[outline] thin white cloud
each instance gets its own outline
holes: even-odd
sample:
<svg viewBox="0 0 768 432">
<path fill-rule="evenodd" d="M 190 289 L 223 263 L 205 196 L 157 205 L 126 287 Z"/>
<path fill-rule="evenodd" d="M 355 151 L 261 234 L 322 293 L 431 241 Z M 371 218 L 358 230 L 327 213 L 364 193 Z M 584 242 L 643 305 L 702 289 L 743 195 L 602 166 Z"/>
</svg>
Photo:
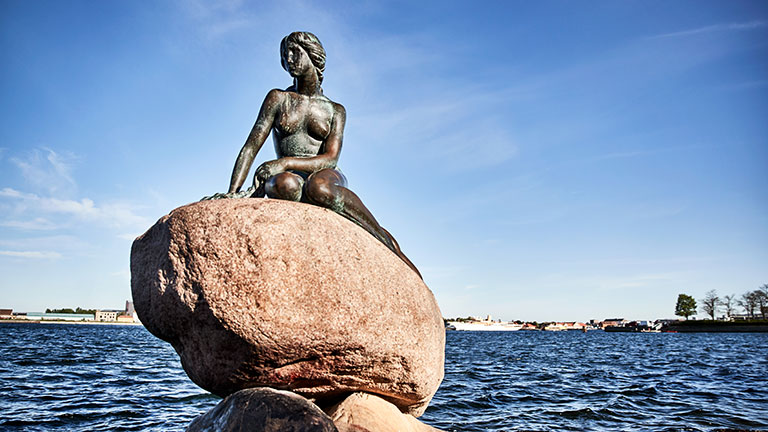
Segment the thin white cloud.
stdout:
<svg viewBox="0 0 768 432">
<path fill-rule="evenodd" d="M 60 226 L 44 218 L 38 217 L 31 220 L 9 220 L 0 222 L 0 226 L 3 227 L 19 229 L 26 230 L 51 230 L 58 229 Z"/>
<path fill-rule="evenodd" d="M 764 21 L 750 21 L 752 22 L 736 23 L 726 23 L 711 25 L 693 29 L 656 35 L 649 37 L 651 39 L 665 38 L 682 37 L 709 33 L 729 31 L 744 31 L 757 29 L 768 26 L 768 23 Z"/>
<path fill-rule="evenodd" d="M 453 95 L 449 97 L 435 96 L 426 101 L 422 100 L 419 104 L 406 107 L 380 107 L 376 112 L 358 117 L 352 127 L 370 137 L 387 137 L 378 140 L 379 145 L 386 145 L 389 152 L 396 146 L 402 146 L 402 151 L 411 153 L 418 152 L 419 156 L 430 159 L 438 169 L 453 172 L 492 167 L 503 163 L 517 156 L 519 147 L 508 122 L 500 116 L 486 114 L 478 118 L 478 113 L 491 111 L 490 105 L 499 103 L 499 97 L 493 92 L 478 93 L 465 97 Z M 472 125 L 471 128 L 446 127 L 446 125 Z M 420 142 L 418 148 L 413 148 L 413 142 Z"/>
<path fill-rule="evenodd" d="M 72 235 L 50 235 L 48 236 L 17 238 L 14 239 L 0 238 L 0 247 L 4 250 L 39 250 L 63 252 L 69 253 L 74 252 L 79 253 L 91 247 L 80 238 Z"/>
<path fill-rule="evenodd" d="M 84 220 L 100 222 L 110 226 L 120 227 L 125 226 L 146 225 L 149 221 L 142 216 L 135 214 L 128 204 L 120 203 L 108 204 L 97 206 L 92 199 L 84 198 L 79 201 L 44 197 L 35 194 L 22 192 L 7 187 L 0 190 L 0 197 L 19 199 L 34 210 L 49 213 L 67 214 Z"/>
<path fill-rule="evenodd" d="M 23 198 L 24 194 L 19 191 L 7 187 L 0 190 L 0 196 L 8 197 L 13 198 Z"/>
<path fill-rule="evenodd" d="M 77 186 L 72 174 L 72 166 L 71 162 L 77 158 L 71 154 L 62 155 L 51 149 L 45 148 L 34 150 L 25 158 L 14 157 L 9 160 L 20 169 L 23 176 L 27 182 L 37 189 L 47 191 L 50 195 L 63 196 L 71 194 L 75 191 Z"/>
<path fill-rule="evenodd" d="M 210 1 L 190 0 L 178 3 L 181 9 L 191 20 L 196 28 L 207 42 L 211 42 L 224 39 L 234 32 L 247 29 L 251 30 L 262 27 L 267 20 L 260 20 L 246 9 L 242 0 Z M 261 10 L 266 6 L 262 5 Z"/>
<path fill-rule="evenodd" d="M 38 259 L 56 259 L 61 258 L 61 254 L 56 252 L 44 251 L 12 251 L 0 250 L 0 256 L 7 256 L 19 258 Z"/>
</svg>

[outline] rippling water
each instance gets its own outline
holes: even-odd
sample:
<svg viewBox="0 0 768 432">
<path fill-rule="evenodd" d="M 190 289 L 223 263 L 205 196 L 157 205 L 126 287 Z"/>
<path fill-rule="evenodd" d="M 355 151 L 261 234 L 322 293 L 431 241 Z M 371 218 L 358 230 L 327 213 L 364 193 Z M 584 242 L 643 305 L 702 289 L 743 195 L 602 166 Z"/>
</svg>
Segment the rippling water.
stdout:
<svg viewBox="0 0 768 432">
<path fill-rule="evenodd" d="M 719 428 L 768 429 L 768 334 L 638 334 L 591 332 L 520 332 L 447 332 L 446 378 L 422 421 L 447 431 L 712 431 Z M 0 329 L 0 431 L 75 430 L 139 430 L 162 431 L 183 430 L 192 419 L 215 405 L 219 399 L 201 390 L 186 377 L 172 348 L 140 327 L 39 324 L 1 324 Z"/>
<path fill-rule="evenodd" d="M 473 332 L 447 332 L 446 378 L 423 419 L 434 426 L 448 430 L 471 431 L 548 430 L 569 431 L 706 431 L 725 427 L 751 429 L 768 428 L 768 334 L 743 334 L 709 333 L 687 334 L 576 332 L 519 332 L 497 333 Z"/>
</svg>

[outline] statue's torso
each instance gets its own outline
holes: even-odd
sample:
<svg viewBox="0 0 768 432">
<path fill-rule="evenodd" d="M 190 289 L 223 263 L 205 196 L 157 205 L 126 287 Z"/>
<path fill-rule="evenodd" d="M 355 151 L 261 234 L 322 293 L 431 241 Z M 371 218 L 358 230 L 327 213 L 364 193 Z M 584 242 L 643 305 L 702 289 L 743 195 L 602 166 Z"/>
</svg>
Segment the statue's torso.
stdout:
<svg viewBox="0 0 768 432">
<path fill-rule="evenodd" d="M 333 102 L 324 96 L 314 96 L 310 97 L 286 90 L 282 95 L 282 100 L 276 114 L 273 125 L 273 140 L 278 158 L 285 157 L 310 157 L 318 155 L 322 150 L 322 145 L 330 133 L 334 112 Z"/>
</svg>

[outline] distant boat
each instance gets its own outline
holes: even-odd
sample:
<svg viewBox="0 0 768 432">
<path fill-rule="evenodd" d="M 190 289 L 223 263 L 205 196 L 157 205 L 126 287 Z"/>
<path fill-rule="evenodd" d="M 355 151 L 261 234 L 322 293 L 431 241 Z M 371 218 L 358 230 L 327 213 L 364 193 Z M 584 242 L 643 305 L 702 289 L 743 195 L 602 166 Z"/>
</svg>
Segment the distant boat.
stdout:
<svg viewBox="0 0 768 432">
<path fill-rule="evenodd" d="M 524 325 L 510 322 L 496 321 L 492 321 L 489 316 L 486 320 L 454 321 L 447 321 L 447 329 L 461 331 L 519 331 Z"/>
</svg>

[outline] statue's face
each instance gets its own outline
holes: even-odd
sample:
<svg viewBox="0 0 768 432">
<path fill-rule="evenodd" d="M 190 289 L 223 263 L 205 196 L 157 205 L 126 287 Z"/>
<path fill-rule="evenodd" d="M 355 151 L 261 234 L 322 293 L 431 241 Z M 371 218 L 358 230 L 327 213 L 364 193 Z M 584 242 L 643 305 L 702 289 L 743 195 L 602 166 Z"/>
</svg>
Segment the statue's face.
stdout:
<svg viewBox="0 0 768 432">
<path fill-rule="evenodd" d="M 314 66 L 305 50 L 299 45 L 292 42 L 288 42 L 285 47 L 285 51 L 282 54 L 282 61 L 284 69 L 293 77 L 298 77 L 314 70 Z"/>
</svg>

